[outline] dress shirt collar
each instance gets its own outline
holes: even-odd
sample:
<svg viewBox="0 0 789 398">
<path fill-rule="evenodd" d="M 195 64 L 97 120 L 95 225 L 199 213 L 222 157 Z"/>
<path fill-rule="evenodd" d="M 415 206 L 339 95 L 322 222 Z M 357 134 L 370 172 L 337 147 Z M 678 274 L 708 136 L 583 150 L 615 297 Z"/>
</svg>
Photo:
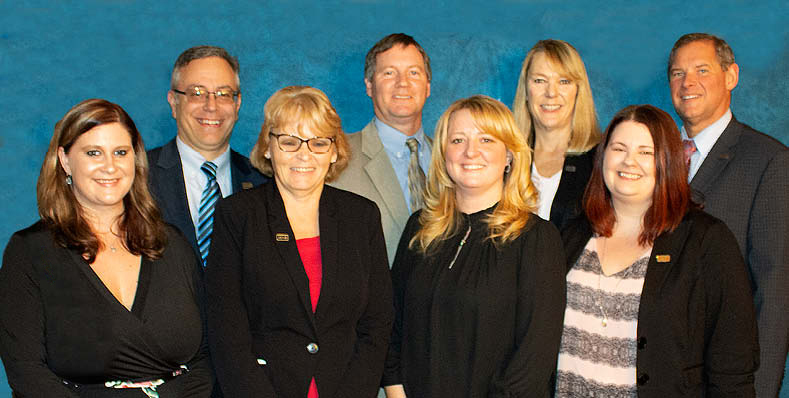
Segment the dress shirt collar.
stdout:
<svg viewBox="0 0 789 398">
<path fill-rule="evenodd" d="M 419 144 L 419 149 L 420 153 L 428 147 L 427 141 L 422 126 L 413 136 L 409 136 L 386 124 L 376 117 L 374 122 L 379 134 L 382 144 L 390 155 L 402 155 L 404 153 L 410 156 L 410 151 L 405 143 L 408 138 L 416 138 Z"/>
<path fill-rule="evenodd" d="M 184 170 L 184 175 L 188 175 L 186 170 L 191 171 L 195 170 L 200 171 L 201 166 L 206 160 L 201 154 L 183 142 L 180 137 L 176 137 L 176 143 Z M 229 147 L 220 155 L 211 161 L 217 166 L 217 176 L 226 174 L 229 170 L 230 162 L 230 151 Z M 223 190 L 223 195 L 225 187 L 221 187 Z"/>
<path fill-rule="evenodd" d="M 732 119 L 732 114 L 730 108 L 722 117 L 698 133 L 693 139 L 697 149 L 700 154 L 702 159 L 706 158 L 717 140 L 721 135 Z M 683 125 L 681 129 L 682 140 L 689 139 L 685 126 Z"/>
</svg>

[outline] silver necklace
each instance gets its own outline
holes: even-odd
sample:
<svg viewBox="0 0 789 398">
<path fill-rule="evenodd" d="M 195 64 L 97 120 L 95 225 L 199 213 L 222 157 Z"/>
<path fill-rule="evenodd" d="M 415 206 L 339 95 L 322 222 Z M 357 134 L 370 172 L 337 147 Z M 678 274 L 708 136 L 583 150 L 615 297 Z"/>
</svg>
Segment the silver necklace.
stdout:
<svg viewBox="0 0 789 398">
<path fill-rule="evenodd" d="M 454 265 L 459 254 L 463 246 L 464 246 L 471 231 L 471 226 L 470 224 L 464 236 L 460 242 L 455 254 L 450 264 L 449 265 L 449 269 L 452 269 L 453 265 Z"/>
<path fill-rule="evenodd" d="M 602 249 L 598 253 L 598 259 L 600 263 L 600 273 L 598 274 L 597 289 L 597 293 L 595 299 L 595 303 L 598 307 L 603 317 L 601 324 L 603 327 L 607 327 L 608 321 L 608 317 L 606 313 L 602 304 L 602 299 L 603 293 L 601 289 L 601 280 L 603 273 L 603 268 L 602 264 L 605 251 L 605 246 L 606 240 L 602 242 Z M 611 293 L 615 293 L 617 289 L 623 278 L 620 278 L 615 285 Z M 602 237 L 598 237 L 598 242 L 600 242 Z"/>
</svg>

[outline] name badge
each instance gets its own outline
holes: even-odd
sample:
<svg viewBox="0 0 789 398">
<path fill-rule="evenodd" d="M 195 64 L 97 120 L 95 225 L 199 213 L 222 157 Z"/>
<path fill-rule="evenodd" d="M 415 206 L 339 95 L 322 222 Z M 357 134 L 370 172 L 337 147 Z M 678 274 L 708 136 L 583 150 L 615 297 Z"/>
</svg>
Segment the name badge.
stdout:
<svg viewBox="0 0 789 398">
<path fill-rule="evenodd" d="M 242 182 L 241 185 L 242 185 L 242 189 L 246 190 L 249 189 L 253 188 L 253 184 L 250 182 Z"/>
<path fill-rule="evenodd" d="M 289 241 L 289 235 L 284 233 L 277 233 L 275 236 L 276 241 L 282 242 Z"/>
<path fill-rule="evenodd" d="M 656 255 L 656 259 L 658 263 L 665 263 L 670 262 L 671 258 L 671 256 L 667 254 L 663 254 L 661 255 Z"/>
<path fill-rule="evenodd" d="M 569 172 L 574 172 L 576 171 L 576 167 L 573 165 L 565 165 L 564 170 L 564 171 Z"/>
</svg>

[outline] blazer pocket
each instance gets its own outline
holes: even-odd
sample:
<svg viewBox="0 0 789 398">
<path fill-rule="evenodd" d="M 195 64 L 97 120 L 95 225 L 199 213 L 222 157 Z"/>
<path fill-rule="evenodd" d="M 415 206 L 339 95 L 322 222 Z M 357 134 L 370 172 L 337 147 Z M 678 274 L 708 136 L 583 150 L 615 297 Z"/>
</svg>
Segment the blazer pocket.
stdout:
<svg viewBox="0 0 789 398">
<path fill-rule="evenodd" d="M 703 377 L 704 365 L 700 364 L 695 366 L 687 368 L 682 370 L 682 377 L 685 388 L 692 388 L 701 385 L 703 382 Z"/>
</svg>

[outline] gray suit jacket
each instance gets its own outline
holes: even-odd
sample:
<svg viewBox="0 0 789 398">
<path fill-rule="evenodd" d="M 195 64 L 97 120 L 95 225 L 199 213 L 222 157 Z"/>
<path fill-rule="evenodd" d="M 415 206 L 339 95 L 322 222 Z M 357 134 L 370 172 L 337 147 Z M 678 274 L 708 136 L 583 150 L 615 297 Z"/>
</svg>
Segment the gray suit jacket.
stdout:
<svg viewBox="0 0 789 398">
<path fill-rule="evenodd" d="M 373 120 L 361 131 L 347 136 L 352 152 L 350 162 L 339 178 L 330 184 L 336 187 L 353 192 L 374 201 L 380 209 L 382 225 L 387 249 L 389 265 L 391 266 L 401 235 L 410 214 L 402 191 L 392 165 L 380 139 Z"/>
<path fill-rule="evenodd" d="M 789 306 L 789 149 L 778 141 L 743 124 L 733 118 L 714 145 L 691 182 L 697 201 L 703 203 L 705 211 L 724 221 L 734 234 L 749 268 L 757 315 L 760 349 L 760 367 L 756 374 L 756 389 L 758 397 L 776 397 L 781 385 L 789 344 L 789 316 L 786 311 Z"/>
</svg>

